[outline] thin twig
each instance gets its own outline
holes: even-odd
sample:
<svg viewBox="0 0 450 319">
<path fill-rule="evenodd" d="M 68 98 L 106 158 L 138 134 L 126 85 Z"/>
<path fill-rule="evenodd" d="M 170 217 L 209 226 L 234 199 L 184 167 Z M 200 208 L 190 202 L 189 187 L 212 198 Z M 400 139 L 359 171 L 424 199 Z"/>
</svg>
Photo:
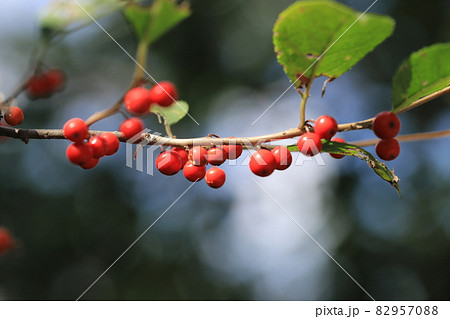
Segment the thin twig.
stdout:
<svg viewBox="0 0 450 319">
<path fill-rule="evenodd" d="M 450 86 L 447 86 L 447 87 L 443 89 L 426 96 L 419 99 L 408 106 L 403 108 L 398 112 L 396 113 L 399 114 L 408 111 L 414 108 L 424 104 L 430 101 L 450 92 Z"/>
<path fill-rule="evenodd" d="M 428 140 L 432 139 L 441 138 L 445 137 L 450 136 L 450 130 L 443 130 L 441 131 L 430 132 L 424 133 L 420 133 L 412 134 L 397 136 L 396 139 L 400 142 L 408 142 Z M 359 141 L 353 142 L 349 142 L 349 144 L 352 144 L 360 147 L 364 147 L 373 145 L 377 144 L 380 139 L 370 139 L 368 140 Z"/>
<path fill-rule="evenodd" d="M 114 115 L 119 112 L 124 100 L 125 95 L 123 95 L 112 107 L 106 110 L 98 112 L 89 117 L 85 122 L 89 126 L 101 120 L 111 116 Z M 132 86 L 130 86 L 131 90 Z"/>
<path fill-rule="evenodd" d="M 422 105 L 428 102 L 444 95 L 450 92 L 450 85 L 448 87 L 421 98 L 418 100 L 412 103 L 408 106 L 401 109 L 401 110 L 395 113 L 399 114 L 405 112 Z M 365 129 L 370 129 L 374 118 L 370 118 L 365 120 L 351 123 L 340 124 L 338 127 L 338 132 Z"/>
</svg>

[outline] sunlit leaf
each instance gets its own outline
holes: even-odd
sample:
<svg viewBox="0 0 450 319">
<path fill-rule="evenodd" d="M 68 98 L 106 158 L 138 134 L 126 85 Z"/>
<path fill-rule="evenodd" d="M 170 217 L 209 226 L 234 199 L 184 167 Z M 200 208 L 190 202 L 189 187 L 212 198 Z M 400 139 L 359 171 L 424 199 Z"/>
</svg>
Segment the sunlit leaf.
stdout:
<svg viewBox="0 0 450 319">
<path fill-rule="evenodd" d="M 361 16 L 361 13 L 335 1 L 315 0 L 298 1 L 281 13 L 274 27 L 274 43 L 279 63 L 284 66 L 285 71 L 291 80 L 298 87 L 314 78 L 322 75 L 332 78 L 336 78 L 346 72 L 392 33 L 395 23 L 390 17 L 367 13 Z M 304 73 L 303 77 L 300 81 L 296 80 Z"/>
<path fill-rule="evenodd" d="M 165 124 L 172 125 L 178 122 L 186 116 L 189 110 L 189 106 L 187 102 L 183 101 L 178 101 L 170 106 L 166 107 L 162 107 L 158 105 L 151 105 L 151 112 L 159 115 L 165 119 Z"/>
<path fill-rule="evenodd" d="M 410 55 L 408 59 L 402 63 L 393 80 L 393 86 L 392 99 L 393 111 L 398 112 L 409 106 L 412 103 L 423 97 L 440 90 L 450 85 L 450 42 L 443 44 L 436 44 L 422 49 Z"/>
<path fill-rule="evenodd" d="M 138 38 L 149 45 L 189 16 L 191 12 L 187 3 L 176 4 L 178 3 L 174 0 L 155 0 L 152 5 L 148 6 L 141 5 L 133 2 L 124 8 L 124 14 L 126 18 L 132 25 Z"/>
<path fill-rule="evenodd" d="M 116 0 L 52 0 L 49 4 L 39 15 L 39 19 L 42 30 L 49 30 L 53 32 L 68 31 L 92 23 L 96 20 L 113 13 L 124 5 L 124 1 Z"/>
</svg>

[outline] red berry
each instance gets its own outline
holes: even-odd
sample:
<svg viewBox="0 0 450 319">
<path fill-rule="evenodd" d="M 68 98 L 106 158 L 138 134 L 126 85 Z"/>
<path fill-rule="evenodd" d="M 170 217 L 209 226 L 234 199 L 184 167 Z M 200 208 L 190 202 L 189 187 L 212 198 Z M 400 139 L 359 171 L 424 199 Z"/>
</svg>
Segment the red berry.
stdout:
<svg viewBox="0 0 450 319">
<path fill-rule="evenodd" d="M 182 160 L 182 166 L 186 166 L 185 165 L 188 160 L 188 153 L 185 148 L 177 147 L 173 148 L 170 150 L 179 154 Z"/>
<path fill-rule="evenodd" d="M 95 167 L 99 162 L 99 158 L 91 158 L 88 162 L 80 164 L 80 167 L 87 170 L 87 169 L 91 169 Z"/>
<path fill-rule="evenodd" d="M 144 129 L 144 125 L 141 119 L 139 118 L 134 117 L 126 120 L 120 125 L 119 130 L 120 131 L 124 134 L 125 139 L 137 138 L 137 135 L 141 133 Z"/>
<path fill-rule="evenodd" d="M 206 155 L 207 157 L 207 151 L 205 148 L 198 146 L 194 146 L 190 151 L 189 149 L 189 153 L 188 157 L 191 162 L 196 166 L 203 166 L 207 164 L 207 160 Z"/>
<path fill-rule="evenodd" d="M 164 151 L 157 157 L 155 163 L 157 168 L 162 174 L 172 176 L 170 175 L 174 175 L 180 171 L 182 167 L 182 160 L 178 153 L 170 151 Z"/>
<path fill-rule="evenodd" d="M 272 151 L 272 155 L 273 153 L 276 163 L 276 165 L 275 169 L 280 170 L 286 170 L 292 163 L 292 157 L 291 153 L 286 147 L 282 146 L 276 146 Z"/>
<path fill-rule="evenodd" d="M 250 169 L 255 175 L 259 176 L 264 177 L 268 176 L 273 173 L 273 172 L 277 166 L 276 160 L 272 152 L 266 149 L 260 149 L 252 155 L 249 164 Z"/>
<path fill-rule="evenodd" d="M 37 74 L 32 76 L 31 76 L 27 83 L 26 88 L 28 97 L 31 99 L 45 98 L 51 95 L 48 84 L 48 80 L 44 74 Z"/>
<path fill-rule="evenodd" d="M 6 228 L 2 227 L 0 227 L 0 255 L 10 250 L 15 247 L 14 240 L 11 234 Z"/>
<path fill-rule="evenodd" d="M 102 137 L 98 136 L 92 136 L 88 141 L 88 143 L 91 147 L 93 151 L 93 157 L 96 158 L 100 158 L 106 155 L 107 143 Z"/>
<path fill-rule="evenodd" d="M 57 69 L 50 69 L 46 71 L 32 76 L 31 76 L 26 85 L 27 95 L 32 99 L 45 98 L 50 97 L 54 93 L 62 89 L 64 85 L 65 79 L 65 75 L 61 70 Z"/>
<path fill-rule="evenodd" d="M 24 115 L 22 110 L 18 107 L 12 106 L 14 107 L 10 107 L 8 111 L 6 112 L 4 116 L 4 120 L 10 125 L 15 126 L 21 124 L 24 118 Z"/>
<path fill-rule="evenodd" d="M 178 98 L 178 93 L 176 87 L 171 82 L 163 81 L 153 86 L 150 91 L 150 96 L 153 102 L 159 105 L 164 107 L 172 105 Z"/>
<path fill-rule="evenodd" d="M 82 119 L 78 118 L 73 118 L 65 123 L 63 130 L 64 136 L 68 139 L 74 142 L 81 142 L 88 138 L 89 134 L 88 127 L 84 121 Z"/>
<path fill-rule="evenodd" d="M 65 76 L 63 72 L 61 70 L 57 69 L 48 69 L 43 75 L 45 78 L 47 85 L 48 92 L 51 94 L 56 92 L 62 89 L 64 85 L 65 80 Z"/>
<path fill-rule="evenodd" d="M 228 156 L 225 150 L 221 147 L 211 147 L 207 152 L 206 158 L 208 162 L 212 165 L 214 165 L 218 166 L 224 163 L 226 160 Z"/>
<path fill-rule="evenodd" d="M 388 111 L 384 111 L 379 113 L 375 118 L 372 125 L 372 128 L 376 136 L 382 139 L 390 139 L 395 137 L 399 133 L 401 125 L 400 121 L 396 114 Z"/>
<path fill-rule="evenodd" d="M 394 159 L 399 155 L 400 151 L 400 145 L 396 139 L 393 138 L 391 139 L 380 140 L 377 144 L 376 147 L 376 152 L 379 157 L 384 160 L 389 161 Z"/>
<path fill-rule="evenodd" d="M 191 163 L 192 162 L 188 162 L 184 165 L 183 169 L 183 173 L 186 178 L 187 179 L 192 182 L 196 182 L 201 180 L 205 177 L 206 171 L 206 167 L 204 166 L 196 166 Z"/>
<path fill-rule="evenodd" d="M 332 117 L 327 115 L 321 115 L 316 121 L 314 127 L 314 132 L 319 135 L 320 138 L 323 139 L 329 140 L 337 133 L 338 129 L 338 124 L 336 120 Z"/>
<path fill-rule="evenodd" d="M 331 156 L 336 159 L 340 159 L 346 156 L 344 155 L 332 153 L 330 153 L 330 157 Z M 345 143 L 347 142 L 343 139 L 338 137 L 339 138 L 335 138 L 330 141 L 332 142 Z"/>
<path fill-rule="evenodd" d="M 88 144 L 84 143 L 74 143 L 70 145 L 69 145 L 66 151 L 66 155 L 69 160 L 74 164 L 83 164 L 89 162 L 93 157 L 93 153 L 92 149 Z"/>
<path fill-rule="evenodd" d="M 226 151 L 228 159 L 233 160 L 234 160 L 240 157 L 242 153 L 243 149 L 244 148 L 240 145 L 228 144 L 230 145 L 223 145 L 222 148 Z M 235 138 L 233 137 L 228 137 L 231 138 Z"/>
<path fill-rule="evenodd" d="M 132 89 L 125 95 L 124 100 L 125 105 L 128 112 L 132 114 L 140 115 L 144 115 L 148 113 L 152 102 L 150 95 L 149 90 L 143 87 L 137 87 Z"/>
<path fill-rule="evenodd" d="M 307 156 L 313 156 L 321 152 L 322 147 L 322 143 L 320 138 L 318 134 L 310 132 L 302 134 L 299 139 L 297 145 L 300 152 Z"/>
<path fill-rule="evenodd" d="M 225 182 L 226 178 L 226 175 L 224 171 L 218 167 L 212 167 L 206 172 L 205 179 L 207 185 L 213 188 L 219 188 L 223 186 Z"/>
<path fill-rule="evenodd" d="M 110 132 L 108 132 L 101 134 L 99 137 L 103 139 L 105 142 L 106 147 L 105 151 L 105 155 L 110 156 L 108 155 L 112 155 L 118 151 L 120 144 L 120 142 L 117 136 L 114 134 Z"/>
</svg>

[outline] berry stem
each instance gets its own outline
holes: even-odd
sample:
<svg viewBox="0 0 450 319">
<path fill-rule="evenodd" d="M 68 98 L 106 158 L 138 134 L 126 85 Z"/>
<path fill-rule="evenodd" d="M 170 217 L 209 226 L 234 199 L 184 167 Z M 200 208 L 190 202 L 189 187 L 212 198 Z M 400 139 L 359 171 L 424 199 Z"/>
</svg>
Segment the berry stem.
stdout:
<svg viewBox="0 0 450 319">
<path fill-rule="evenodd" d="M 0 104 L 6 106 L 10 106 L 14 99 L 16 99 L 20 94 L 26 90 L 28 84 L 28 80 L 31 73 L 36 71 L 42 64 L 49 49 L 49 42 L 40 42 L 36 45 L 35 45 L 29 59 L 28 65 L 28 69 L 23 76 L 21 82 L 15 90 L 3 101 L 2 100 Z"/>
<path fill-rule="evenodd" d="M 123 95 L 111 108 L 95 113 L 92 115 L 85 121 L 88 126 L 90 126 L 95 123 L 101 120 L 114 115 L 120 111 L 120 107 L 122 106 L 125 95 Z M 131 88 L 134 86 L 132 85 L 129 87 Z"/>
<path fill-rule="evenodd" d="M 23 83 L 10 95 L 3 101 L 1 103 L 2 106 L 10 106 L 14 99 L 18 97 L 26 88 L 26 83 Z"/>
<path fill-rule="evenodd" d="M 172 132 L 171 127 L 168 123 L 164 122 L 166 123 L 164 124 L 167 135 L 171 138 L 174 138 L 174 136 Z"/>
</svg>

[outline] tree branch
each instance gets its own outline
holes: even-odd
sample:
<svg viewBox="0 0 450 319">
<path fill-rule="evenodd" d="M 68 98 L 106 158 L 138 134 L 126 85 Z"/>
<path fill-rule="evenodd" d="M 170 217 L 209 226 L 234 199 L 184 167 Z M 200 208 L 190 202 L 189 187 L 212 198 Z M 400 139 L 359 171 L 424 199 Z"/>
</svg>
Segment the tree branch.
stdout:
<svg viewBox="0 0 450 319">
<path fill-rule="evenodd" d="M 185 147 L 200 146 L 208 146 L 234 144 L 241 145 L 247 148 L 254 148 L 264 143 L 272 141 L 296 137 L 301 135 L 304 131 L 297 128 L 293 128 L 282 132 L 266 135 L 252 137 L 232 138 L 218 138 L 208 137 L 184 139 L 171 138 L 148 133 L 144 133 L 141 138 L 137 139 L 134 143 L 144 142 L 144 144 L 151 145 L 155 144 L 165 146 Z M 0 127 L 0 136 L 20 139 L 26 143 L 31 139 L 65 139 L 64 135 L 62 130 L 54 129 L 27 129 L 4 127 Z M 121 132 L 112 132 L 117 136 L 121 142 L 126 142 L 126 140 Z M 89 131 L 90 136 L 103 134 L 106 131 Z"/>
<path fill-rule="evenodd" d="M 134 143 L 141 143 L 145 145 L 156 145 L 176 147 L 184 147 L 203 146 L 208 147 L 218 145 L 225 145 L 232 144 L 241 145 L 247 149 L 255 149 L 261 146 L 269 148 L 275 147 L 275 145 L 264 145 L 263 143 L 297 137 L 304 133 L 302 129 L 294 128 L 282 132 L 271 134 L 251 137 L 231 138 L 220 138 L 208 137 L 184 139 L 172 138 L 162 136 L 148 133 L 144 133 L 141 138 L 137 139 Z M 56 139 L 66 139 L 63 134 L 63 130 L 53 129 L 25 129 L 5 127 L 0 126 L 0 136 L 10 137 L 11 138 L 20 139 L 26 143 L 31 139 L 51 140 Z M 404 135 L 396 137 L 399 142 L 406 142 L 419 141 L 440 138 L 450 136 L 450 129 L 439 131 Z M 364 147 L 374 145 L 378 143 L 379 139 L 371 139 L 367 140 L 350 142 L 349 143 L 360 147 Z M 126 142 L 125 138 L 121 132 L 112 132 L 118 137 L 121 142 Z M 108 131 L 89 131 L 90 136 L 99 135 Z"/>
<path fill-rule="evenodd" d="M 11 138 L 20 139 L 26 143 L 28 143 L 30 139 L 43 139 L 47 140 L 56 139 L 66 139 L 64 135 L 62 130 L 52 129 L 29 129 L 13 128 L 0 126 L 0 136 L 10 137 Z M 90 131 L 90 136 L 95 135 L 99 135 L 106 132 L 102 131 Z M 122 133 L 118 132 L 113 132 L 117 137 L 118 135 L 120 141 L 125 141 Z"/>
</svg>

